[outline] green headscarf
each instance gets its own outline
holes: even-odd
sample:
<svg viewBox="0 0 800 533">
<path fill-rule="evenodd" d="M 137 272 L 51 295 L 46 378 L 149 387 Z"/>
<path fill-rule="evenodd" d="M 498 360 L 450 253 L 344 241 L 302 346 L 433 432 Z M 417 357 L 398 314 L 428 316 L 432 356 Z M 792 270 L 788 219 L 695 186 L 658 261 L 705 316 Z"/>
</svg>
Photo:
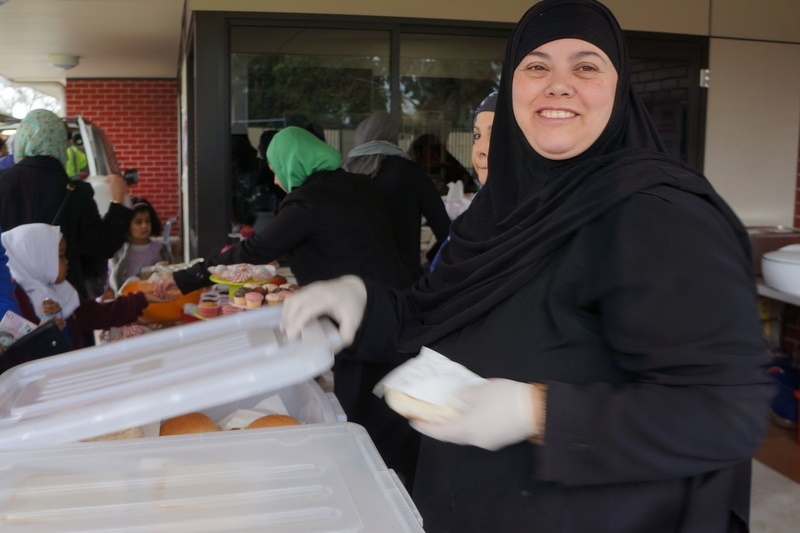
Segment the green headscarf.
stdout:
<svg viewBox="0 0 800 533">
<path fill-rule="evenodd" d="M 67 130 L 62 120 L 55 114 L 50 111 L 42 109 L 37 109 L 28 113 L 20 123 L 15 136 L 14 145 L 14 163 L 20 162 L 23 158 L 33 156 L 48 156 L 58 159 L 64 167 L 67 159 L 66 151 Z"/>
<path fill-rule="evenodd" d="M 291 192 L 295 188 L 301 186 L 310 175 L 316 172 L 327 170 L 334 170 L 340 167 L 341 157 L 340 153 L 305 129 L 291 126 L 278 132 L 271 141 L 267 150 L 267 159 L 280 183 L 287 192 Z"/>
</svg>

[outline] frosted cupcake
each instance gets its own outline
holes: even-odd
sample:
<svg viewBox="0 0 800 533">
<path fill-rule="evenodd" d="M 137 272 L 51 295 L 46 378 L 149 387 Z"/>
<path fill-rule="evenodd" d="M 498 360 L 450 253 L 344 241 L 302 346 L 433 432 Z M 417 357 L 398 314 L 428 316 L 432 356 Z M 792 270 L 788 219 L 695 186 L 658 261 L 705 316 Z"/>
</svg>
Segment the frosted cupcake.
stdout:
<svg viewBox="0 0 800 533">
<path fill-rule="evenodd" d="M 245 294 L 246 307 L 251 308 L 256 308 L 261 306 L 264 299 L 264 295 L 263 295 L 258 292 L 252 291 Z"/>
</svg>

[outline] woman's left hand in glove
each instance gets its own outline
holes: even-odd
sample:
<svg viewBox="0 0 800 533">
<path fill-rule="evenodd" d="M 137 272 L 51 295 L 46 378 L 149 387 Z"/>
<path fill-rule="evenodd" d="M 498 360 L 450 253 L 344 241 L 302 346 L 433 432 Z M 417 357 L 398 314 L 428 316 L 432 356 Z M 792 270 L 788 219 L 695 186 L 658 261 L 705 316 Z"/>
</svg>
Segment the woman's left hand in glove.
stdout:
<svg viewBox="0 0 800 533">
<path fill-rule="evenodd" d="M 501 378 L 493 378 L 480 385 L 467 388 L 459 395 L 464 407 L 460 415 L 444 423 L 431 423 L 415 420 L 410 423 L 417 431 L 437 440 L 463 445 L 471 445 L 494 451 L 509 445 L 537 436 L 540 432 L 540 421 L 536 419 L 543 411 L 544 396 L 534 385 Z"/>
</svg>

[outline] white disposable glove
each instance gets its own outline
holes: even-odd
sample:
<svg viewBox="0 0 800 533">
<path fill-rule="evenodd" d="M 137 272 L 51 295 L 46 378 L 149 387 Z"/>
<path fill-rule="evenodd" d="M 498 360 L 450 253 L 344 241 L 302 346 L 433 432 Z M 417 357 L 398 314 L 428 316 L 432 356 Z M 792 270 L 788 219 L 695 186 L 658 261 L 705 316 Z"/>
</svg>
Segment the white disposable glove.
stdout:
<svg viewBox="0 0 800 533">
<path fill-rule="evenodd" d="M 332 318 L 337 324 L 343 347 L 351 345 L 362 321 L 366 306 L 367 297 L 366 286 L 358 276 L 347 275 L 335 279 L 311 283 L 298 291 L 284 301 L 281 320 L 281 326 L 290 340 L 297 339 L 303 327 L 313 319 L 325 316 Z"/>
<path fill-rule="evenodd" d="M 538 435 L 539 427 L 535 414 L 539 412 L 539 406 L 535 405 L 534 385 L 500 378 L 493 378 L 482 384 L 464 389 L 459 396 L 464 406 L 459 416 L 442 423 L 432 423 L 415 420 L 411 422 L 413 428 L 426 435 L 440 441 L 463 445 L 472 445 L 493 451 Z"/>
</svg>

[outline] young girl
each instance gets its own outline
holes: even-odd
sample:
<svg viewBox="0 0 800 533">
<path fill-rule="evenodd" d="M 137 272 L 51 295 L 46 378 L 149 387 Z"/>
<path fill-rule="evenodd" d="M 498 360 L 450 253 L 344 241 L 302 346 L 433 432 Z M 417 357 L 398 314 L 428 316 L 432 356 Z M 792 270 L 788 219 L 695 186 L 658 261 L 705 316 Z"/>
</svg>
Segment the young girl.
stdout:
<svg viewBox="0 0 800 533">
<path fill-rule="evenodd" d="M 160 240 L 156 241 L 151 240 L 151 236 L 160 236 L 162 232 L 162 224 L 151 204 L 146 199 L 133 197 L 132 201 L 133 217 L 131 221 L 126 243 L 120 249 L 109 261 L 109 271 L 108 288 L 116 295 L 127 279 L 131 277 L 139 277 L 143 268 L 161 263 L 173 263 L 173 257 L 167 244 Z"/>
<path fill-rule="evenodd" d="M 91 299 L 81 297 L 71 284 L 65 281 L 69 263 L 66 257 L 66 243 L 58 227 L 40 223 L 22 225 L 2 233 L 2 243 L 6 249 L 11 276 L 16 283 L 15 294 L 23 317 L 35 323 L 53 320 L 60 326 L 72 350 L 84 347 L 84 332 L 124 325 L 135 322 L 149 303 L 170 301 L 175 296 L 159 298 L 154 295 L 139 292 L 119 297 L 111 302 L 99 303 Z"/>
</svg>

